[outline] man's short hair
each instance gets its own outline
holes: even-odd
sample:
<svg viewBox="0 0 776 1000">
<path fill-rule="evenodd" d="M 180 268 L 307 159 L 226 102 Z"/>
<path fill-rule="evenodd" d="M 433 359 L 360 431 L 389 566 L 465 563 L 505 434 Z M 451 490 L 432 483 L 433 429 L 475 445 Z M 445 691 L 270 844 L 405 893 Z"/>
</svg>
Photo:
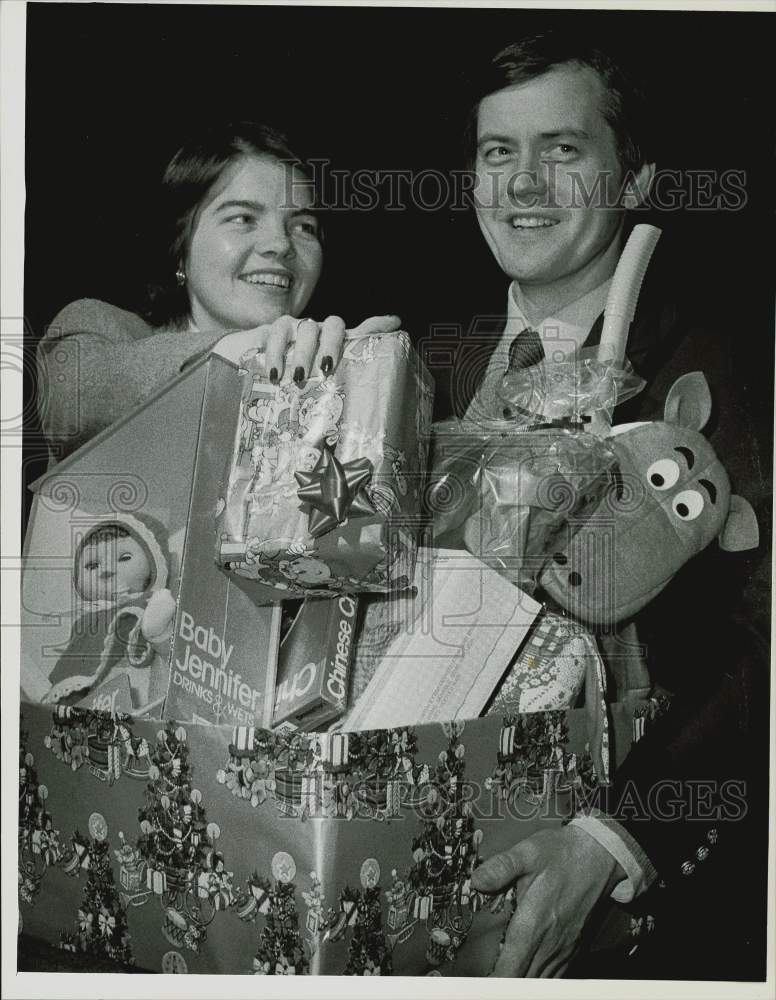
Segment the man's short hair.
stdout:
<svg viewBox="0 0 776 1000">
<path fill-rule="evenodd" d="M 537 78 L 555 67 L 567 64 L 588 67 L 597 73 L 605 89 L 603 116 L 614 132 L 619 162 L 623 172 L 636 171 L 652 158 L 652 139 L 649 133 L 649 119 L 644 82 L 626 72 L 614 57 L 578 31 L 552 28 L 541 33 L 530 35 L 503 48 L 491 61 L 473 87 L 472 102 L 465 126 L 464 140 L 467 167 L 473 168 L 476 159 L 477 123 L 480 102 L 486 97 L 510 86 Z"/>
</svg>

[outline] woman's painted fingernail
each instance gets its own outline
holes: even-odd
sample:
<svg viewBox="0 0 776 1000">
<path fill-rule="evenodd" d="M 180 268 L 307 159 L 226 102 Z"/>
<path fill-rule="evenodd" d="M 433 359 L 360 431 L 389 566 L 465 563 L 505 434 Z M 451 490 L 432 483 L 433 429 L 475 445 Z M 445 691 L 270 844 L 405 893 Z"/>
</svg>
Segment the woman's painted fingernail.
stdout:
<svg viewBox="0 0 776 1000">
<path fill-rule="evenodd" d="M 328 375 L 333 369 L 333 360 L 332 356 L 326 356 L 322 357 L 321 366 L 321 370 L 324 375 Z"/>
<path fill-rule="evenodd" d="M 303 366 L 297 366 L 294 371 L 293 380 L 298 384 L 304 381 L 305 377 L 305 372 Z"/>
<path fill-rule="evenodd" d="M 269 375 L 270 382 L 273 384 L 277 384 L 279 380 L 278 377 L 278 371 L 276 367 L 272 367 L 270 370 Z"/>
</svg>

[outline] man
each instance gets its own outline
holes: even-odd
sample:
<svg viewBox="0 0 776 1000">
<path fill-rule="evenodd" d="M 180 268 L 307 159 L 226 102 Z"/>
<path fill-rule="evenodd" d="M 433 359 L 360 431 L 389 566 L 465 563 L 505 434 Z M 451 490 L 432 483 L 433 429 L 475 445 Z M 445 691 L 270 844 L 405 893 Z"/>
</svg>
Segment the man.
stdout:
<svg viewBox="0 0 776 1000">
<path fill-rule="evenodd" d="M 515 884 L 518 904 L 495 970 L 497 976 L 559 976 L 568 970 L 600 901 L 610 895 L 621 903 L 649 899 L 650 913 L 664 913 L 664 931 L 648 972 L 633 963 L 628 970 L 594 969 L 592 974 L 689 978 L 758 978 L 764 967 L 764 950 L 754 938 L 764 925 L 763 895 L 730 892 L 748 884 L 738 878 L 744 824 L 720 821 L 747 810 L 720 812 L 720 780 L 751 779 L 751 765 L 767 753 L 767 719 L 756 708 L 767 705 L 766 584 L 744 591 L 742 580 L 753 576 L 754 560 L 740 556 L 723 565 L 714 553 L 697 558 L 641 617 L 653 677 L 677 694 L 673 709 L 635 746 L 599 808 L 558 830 L 540 833 L 487 861 L 474 873 L 473 887 L 492 893 Z M 605 53 L 575 37 L 552 31 L 509 46 L 496 56 L 480 89 L 471 122 L 472 164 L 476 172 L 475 204 L 481 231 L 509 283 L 506 325 L 466 414 L 473 420 L 502 417 L 506 403 L 497 393 L 507 365 L 528 367 L 546 357 L 562 361 L 597 343 L 609 284 L 626 237 L 626 211 L 644 203 L 656 170 L 645 141 L 646 106 L 638 89 Z M 684 371 L 703 369 L 722 416 L 713 440 L 738 490 L 766 511 L 768 484 L 751 449 L 752 431 L 740 404 L 725 341 L 680 318 L 658 262 L 651 275 L 629 338 L 628 357 L 648 386 L 626 409 L 643 420 L 659 417 L 668 387 Z M 672 809 L 673 823 L 625 808 L 627 795 L 641 793 L 644 802 L 659 783 L 668 781 L 682 808 Z M 764 861 L 762 798 L 750 784 L 744 793 L 757 837 L 755 858 Z M 687 925 L 712 904 L 717 915 L 737 906 L 735 920 L 716 920 L 715 927 Z M 619 697 L 644 678 L 634 663 L 615 677 Z M 709 785 L 714 808 L 694 809 L 687 795 Z M 618 637 L 602 637 L 611 654 Z M 750 619 L 759 615 L 763 626 L 758 634 Z"/>
</svg>

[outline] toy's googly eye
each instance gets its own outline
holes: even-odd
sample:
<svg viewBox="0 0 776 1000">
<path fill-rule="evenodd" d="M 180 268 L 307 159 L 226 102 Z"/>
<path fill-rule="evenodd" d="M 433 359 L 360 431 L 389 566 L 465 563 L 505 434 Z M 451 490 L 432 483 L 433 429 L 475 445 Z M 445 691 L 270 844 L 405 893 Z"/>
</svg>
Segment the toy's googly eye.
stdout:
<svg viewBox="0 0 776 1000">
<path fill-rule="evenodd" d="M 669 489 L 675 485 L 679 478 L 680 468 L 676 462 L 670 459 L 663 459 L 655 462 L 647 469 L 647 477 L 650 484 L 656 489 L 661 491 Z"/>
<path fill-rule="evenodd" d="M 704 506 L 704 500 L 701 494 L 695 490 L 685 490 L 676 495 L 672 504 L 674 512 L 683 520 L 688 521 L 694 520 L 702 513 Z"/>
</svg>

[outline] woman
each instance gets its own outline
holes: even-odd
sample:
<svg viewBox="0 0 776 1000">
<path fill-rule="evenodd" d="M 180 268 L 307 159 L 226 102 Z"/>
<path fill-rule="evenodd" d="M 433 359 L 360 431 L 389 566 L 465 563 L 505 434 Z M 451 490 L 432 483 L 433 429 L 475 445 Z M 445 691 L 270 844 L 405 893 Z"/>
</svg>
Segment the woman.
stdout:
<svg viewBox="0 0 776 1000">
<path fill-rule="evenodd" d="M 79 300 L 65 307 L 54 319 L 38 349 L 41 423 L 49 444 L 50 464 L 64 457 L 154 393 L 191 362 L 211 350 L 234 362 L 250 349 L 264 350 L 267 376 L 275 382 L 283 378 L 286 362 L 296 381 L 303 381 L 314 369 L 333 370 L 341 354 L 346 325 L 334 315 L 320 323 L 301 318 L 321 274 L 323 253 L 313 185 L 301 159 L 293 153 L 282 134 L 257 123 L 243 123 L 210 133 L 182 147 L 168 165 L 163 180 L 163 215 L 168 230 L 162 280 L 153 290 L 147 316 L 137 315 L 96 300 Z M 372 317 L 347 335 L 356 336 L 399 329 L 398 317 Z"/>
</svg>

